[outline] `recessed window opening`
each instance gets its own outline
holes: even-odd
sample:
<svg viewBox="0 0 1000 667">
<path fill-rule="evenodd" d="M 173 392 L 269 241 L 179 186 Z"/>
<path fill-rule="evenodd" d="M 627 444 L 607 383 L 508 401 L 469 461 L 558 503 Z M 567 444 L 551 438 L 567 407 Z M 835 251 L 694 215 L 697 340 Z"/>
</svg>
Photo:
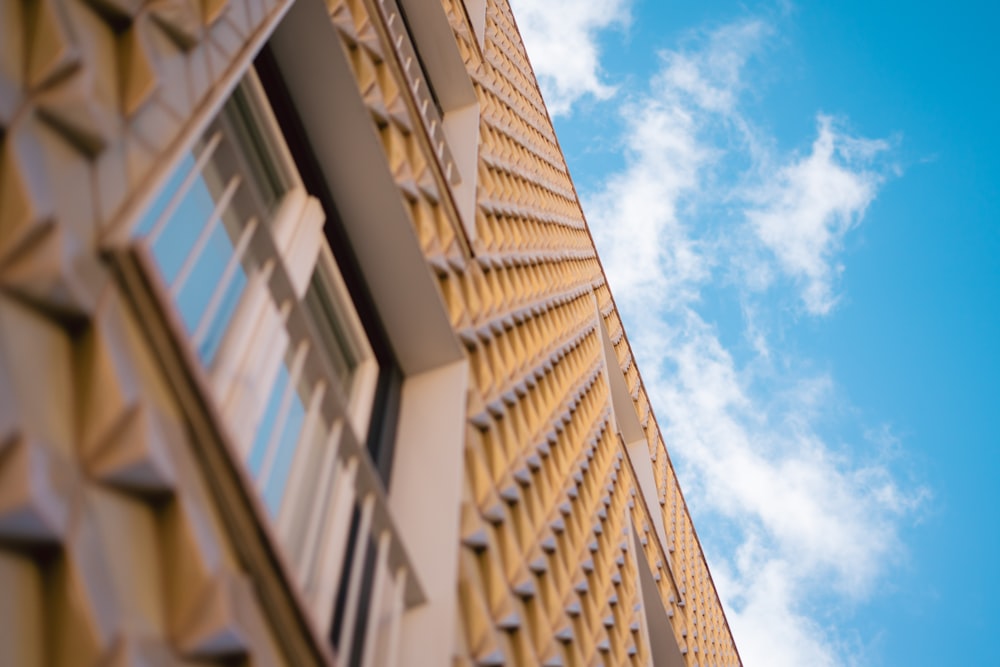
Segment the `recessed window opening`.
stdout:
<svg viewBox="0 0 1000 667">
<path fill-rule="evenodd" d="M 335 454 L 345 438 L 362 445 L 368 440 L 378 375 L 378 360 L 323 232 L 323 208 L 305 190 L 255 75 L 251 72 L 179 163 L 161 193 L 135 225 L 132 236 L 144 252 L 231 429 L 244 467 L 307 594 L 322 584 L 335 504 L 352 501 L 336 481 L 345 469 Z M 322 609 L 331 601 L 317 600 Z"/>
<path fill-rule="evenodd" d="M 439 118 L 444 116 L 445 111 L 434 85 L 433 79 L 428 74 L 428 69 L 424 61 L 419 48 L 414 45 L 414 51 L 421 78 L 438 113 Z M 414 34 L 404 8 L 401 4 L 396 3 L 399 14 L 402 20 L 407 33 L 411 35 Z M 406 62 L 403 67 L 407 67 Z"/>
</svg>

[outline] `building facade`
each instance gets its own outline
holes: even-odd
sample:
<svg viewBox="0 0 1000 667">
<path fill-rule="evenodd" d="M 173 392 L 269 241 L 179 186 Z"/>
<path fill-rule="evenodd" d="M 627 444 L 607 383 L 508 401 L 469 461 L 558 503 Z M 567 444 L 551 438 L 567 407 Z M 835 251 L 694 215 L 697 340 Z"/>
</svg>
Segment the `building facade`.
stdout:
<svg viewBox="0 0 1000 667">
<path fill-rule="evenodd" d="M 687 665 L 740 665 L 738 654 L 507 0 L 0 0 L 0 666 L 204 665 Z"/>
</svg>

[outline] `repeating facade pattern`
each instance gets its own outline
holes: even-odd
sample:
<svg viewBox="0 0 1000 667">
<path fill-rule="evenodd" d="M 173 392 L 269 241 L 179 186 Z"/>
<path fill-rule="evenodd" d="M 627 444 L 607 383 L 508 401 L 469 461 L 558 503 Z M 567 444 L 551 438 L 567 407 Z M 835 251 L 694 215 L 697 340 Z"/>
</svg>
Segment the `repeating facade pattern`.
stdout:
<svg viewBox="0 0 1000 667">
<path fill-rule="evenodd" d="M 0 489 L 0 665 L 229 664 L 235 658 L 254 664 L 337 664 L 337 654 L 304 618 L 299 595 L 278 565 L 273 546 L 226 511 L 201 442 L 157 361 L 156 343 L 143 334 L 110 255 L 168 175 L 167 165 L 204 126 L 293 2 L 285 0 L 0 0 Z M 453 190 L 456 168 L 398 36 L 399 8 L 389 0 L 326 0 L 325 5 L 455 334 L 464 348 L 469 370 L 458 563 L 455 665 L 648 665 L 656 658 L 648 607 L 662 608 L 685 665 L 740 665 L 735 645 L 507 0 L 487 0 L 481 29 L 462 0 L 441 0 L 479 105 L 475 219 L 463 225 Z M 625 418 L 641 426 L 641 449 L 625 439 Z M 627 418 L 613 393 L 619 378 L 628 395 Z M 641 470 L 651 472 L 652 486 L 643 486 Z"/>
</svg>

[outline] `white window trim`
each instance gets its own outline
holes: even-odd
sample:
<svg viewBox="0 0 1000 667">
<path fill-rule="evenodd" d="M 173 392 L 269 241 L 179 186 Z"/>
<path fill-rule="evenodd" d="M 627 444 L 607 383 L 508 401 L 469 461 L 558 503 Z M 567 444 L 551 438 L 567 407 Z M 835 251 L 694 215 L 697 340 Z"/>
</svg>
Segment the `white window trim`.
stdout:
<svg viewBox="0 0 1000 667">
<path fill-rule="evenodd" d="M 364 449 L 379 369 L 362 324 L 323 234 L 325 216 L 320 203 L 306 192 L 256 74 L 251 68 L 236 86 L 245 94 L 256 137 L 263 143 L 264 155 L 285 189 L 266 224 L 251 233 L 251 245 L 279 262 L 265 261 L 260 271 L 248 274 L 238 309 L 232 314 L 214 359 L 206 366 L 192 349 L 185 357 L 190 370 L 209 392 L 227 428 L 244 484 L 254 489 L 251 494 L 263 527 L 281 553 L 288 575 L 297 581 L 315 629 L 321 636 L 328 632 L 343 556 L 328 558 L 346 547 L 347 532 L 332 529 L 350 525 L 355 481 L 364 477 L 363 488 L 380 487 L 375 471 L 358 462 L 368 457 Z M 270 398 L 275 376 L 285 361 L 288 345 L 275 345 L 275 337 L 289 339 L 289 306 L 280 306 L 274 280 L 286 286 L 280 301 L 304 312 L 308 307 L 302 301 L 315 271 L 320 271 L 329 297 L 338 304 L 346 335 L 359 345 L 359 361 L 343 394 L 348 403 L 341 419 L 331 417 L 318 405 L 328 398 L 329 387 L 314 387 L 299 438 L 302 448 L 314 446 L 309 431 L 323 418 L 329 431 L 321 457 L 327 464 L 327 479 L 321 483 L 320 495 L 329 498 L 331 513 L 312 507 L 306 520 L 307 534 L 293 536 L 292 511 L 303 507 L 302 499 L 284 498 L 276 517 L 267 517 L 262 493 L 244 466 L 253 443 L 256 424 Z M 145 272 L 158 274 L 147 237 L 131 235 L 155 197 L 149 197 L 145 208 L 129 223 L 126 247 L 143 247 Z M 414 574 L 400 590 L 409 604 L 424 598 L 418 575 Z M 392 522 L 385 494 L 379 491 L 374 522 L 380 527 Z M 201 127 L 187 140 L 188 149 L 177 154 L 164 179 L 166 183 L 205 129 Z M 176 303 L 157 275 L 153 282 L 160 302 L 175 310 Z M 314 545 L 313 554 L 290 554 L 285 546 L 292 539 Z M 294 468 L 307 452 L 303 449 L 295 453 L 286 489 L 293 489 Z M 404 547 L 394 546 L 391 555 L 393 563 L 408 559 Z M 187 338 L 175 313 L 168 316 L 178 337 Z M 263 391 L 256 401 L 240 389 L 249 386 Z M 232 90 L 213 116 L 205 118 L 205 127 L 215 119 L 232 96 Z M 309 354 L 324 354 L 316 348 L 322 341 L 309 336 L 314 344 Z M 295 346 L 304 340 L 299 326 Z"/>
<path fill-rule="evenodd" d="M 466 13 L 478 43 L 480 50 L 485 49 L 486 15 L 486 0 L 461 0 L 465 8 Z"/>
</svg>

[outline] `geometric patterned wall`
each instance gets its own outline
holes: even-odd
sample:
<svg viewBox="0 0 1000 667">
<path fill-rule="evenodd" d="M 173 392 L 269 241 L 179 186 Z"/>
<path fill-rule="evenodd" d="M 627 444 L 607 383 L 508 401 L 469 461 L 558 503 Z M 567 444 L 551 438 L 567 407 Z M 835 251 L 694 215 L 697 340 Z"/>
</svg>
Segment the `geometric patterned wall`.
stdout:
<svg viewBox="0 0 1000 667">
<path fill-rule="evenodd" d="M 99 249 L 128 209 L 150 191 L 164 157 L 213 106 L 275 23 L 285 2 L 87 2 L 80 0 L 0 1 L 0 412 L 0 665 L 123 665 L 228 664 L 243 654 L 264 665 L 283 662 L 256 592 L 213 509 L 214 504 L 194 455 L 194 443 Z"/>
<path fill-rule="evenodd" d="M 295 653 L 300 644 L 322 645 L 306 626 L 275 627 L 275 613 L 239 533 L 224 522 L 197 454 L 200 445 L 180 413 L 103 255 L 166 176 L 163 166 L 214 111 L 292 2 L 282 0 L 0 0 L 0 466 L 0 665 L 182 664 L 187 661 L 227 662 L 240 655 L 262 664 L 330 661 L 327 653 Z M 471 360 L 460 554 L 456 585 L 460 630 L 455 652 L 458 665 L 648 665 L 639 568 L 650 569 L 687 665 L 739 665 L 740 661 L 519 34 L 506 0 L 488 0 L 484 46 L 480 48 L 460 0 L 442 1 L 481 104 L 476 233 L 468 240 L 386 32 L 380 0 L 326 0 L 329 10 L 451 321 Z M 647 441 L 649 461 L 630 461 L 613 422 L 601 328 L 609 335 Z M 659 503 L 646 506 L 634 469 L 651 464 Z M 664 551 L 654 529 L 662 521 L 668 542 Z"/>
<path fill-rule="evenodd" d="M 480 51 L 459 0 L 443 2 L 478 95 L 481 115 L 476 234 L 468 253 L 431 177 L 434 164 L 404 109 L 404 79 L 396 73 L 368 3 L 358 0 L 332 0 L 331 14 L 345 41 L 360 89 L 371 111 L 426 254 L 435 271 L 454 326 L 466 346 L 472 369 L 466 452 L 466 485 L 459 590 L 464 642 L 458 651 L 462 664 L 648 664 L 639 626 L 636 557 L 646 559 L 654 574 L 687 664 L 738 665 L 739 659 L 662 440 L 632 358 L 567 169 L 509 8 L 503 0 L 487 2 L 485 47 Z M 645 431 L 661 501 L 647 509 L 612 423 L 594 295 Z M 650 527 L 653 521 L 665 521 L 669 553 L 663 553 Z M 640 535 L 634 542 L 627 537 L 633 525 Z"/>
<path fill-rule="evenodd" d="M 263 664 L 278 664 L 278 652 L 251 585 L 225 539 L 174 404 L 136 330 L 135 324 L 111 287 L 99 295 L 93 318 L 83 327 L 68 329 L 15 298 L 0 297 L 0 393 L 3 409 L 0 446 L 0 591 L 0 665 L 159 665 L 199 659 L 208 664 L 229 664 L 235 655 L 252 655 Z"/>
</svg>

